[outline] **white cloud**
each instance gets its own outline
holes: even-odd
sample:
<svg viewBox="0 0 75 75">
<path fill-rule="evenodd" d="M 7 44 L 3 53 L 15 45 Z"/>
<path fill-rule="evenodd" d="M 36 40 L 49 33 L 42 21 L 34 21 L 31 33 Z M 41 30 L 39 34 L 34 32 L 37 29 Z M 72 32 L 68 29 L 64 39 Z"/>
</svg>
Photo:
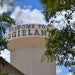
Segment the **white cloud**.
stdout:
<svg viewBox="0 0 75 75">
<path fill-rule="evenodd" d="M 4 12 L 7 12 L 8 10 L 7 5 L 2 6 L 4 7 L 0 7 L 0 14 Z"/>
<path fill-rule="evenodd" d="M 42 24 L 46 24 L 46 21 L 44 20 L 44 16 L 40 10 L 36 9 L 33 10 L 29 9 L 21 9 L 20 7 L 16 7 L 15 11 L 13 11 L 13 13 L 11 15 L 12 18 L 15 19 L 16 23 L 19 24 L 28 24 L 32 23 L 30 24 L 34 23 L 37 24 L 35 23 Z"/>
<path fill-rule="evenodd" d="M 0 14 L 4 13 L 2 12 L 7 12 L 12 10 L 13 8 L 14 10 L 15 4 L 14 6 L 13 0 L 0 0 Z"/>
<path fill-rule="evenodd" d="M 42 24 L 46 24 L 45 19 L 44 21 L 44 16 L 40 10 L 36 9 L 32 10 L 28 8 L 29 9 L 21 9 L 21 8 L 17 6 L 16 8 L 15 6 L 14 10 L 11 15 L 12 18 L 15 19 L 16 23 L 19 24 L 26 24 L 30 23 L 28 24 L 32 23 L 36 24 L 34 23 Z M 2 6 L 0 5 L 0 14 L 4 13 L 2 12 L 7 12 L 13 9 L 13 8 L 10 4 L 9 6 L 9 3 L 13 3 L 13 0 L 0 0 L 0 4 L 2 2 Z M 3 50 L 1 55 L 8 61 L 10 61 L 10 52 L 8 50 L 4 50 L 4 52 Z M 26 8 L 29 6 L 25 7 L 27 6 L 24 7 Z M 30 6 L 30 8 L 31 8 L 31 7 Z"/>
<path fill-rule="evenodd" d="M 73 75 L 73 74 L 69 72 L 67 75 Z"/>
<path fill-rule="evenodd" d="M 35 24 L 38 23 L 38 24 L 46 24 L 46 21 L 44 20 L 45 18 L 41 11 L 37 9 L 33 9 L 32 11 L 30 8 L 31 8 L 31 6 L 24 6 L 25 9 L 22 9 L 19 6 L 14 5 L 13 0 L 0 0 L 0 14 L 2 14 L 3 12 L 7 12 L 13 10 L 13 12 L 12 13 L 11 16 L 13 19 L 15 19 L 16 22 L 17 24 L 27 24 L 27 23 L 35 23 Z M 13 9 L 14 9 L 14 10 Z"/>
</svg>

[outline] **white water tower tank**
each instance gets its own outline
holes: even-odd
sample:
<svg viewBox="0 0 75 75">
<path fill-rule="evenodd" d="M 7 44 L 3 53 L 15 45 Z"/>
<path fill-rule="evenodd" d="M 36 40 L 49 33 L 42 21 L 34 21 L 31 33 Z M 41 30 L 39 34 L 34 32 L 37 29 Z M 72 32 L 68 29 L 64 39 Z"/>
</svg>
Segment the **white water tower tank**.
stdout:
<svg viewBox="0 0 75 75">
<path fill-rule="evenodd" d="M 11 52 L 11 57 L 10 61 L 11 59 L 11 64 L 12 64 L 18 69 L 26 75 L 56 75 L 56 67 L 55 63 L 51 62 L 46 62 L 48 61 L 41 62 L 42 54 L 43 54 L 45 50 L 45 46 L 43 45 L 45 45 L 45 41 L 47 26 L 39 24 L 26 24 L 24 25 L 16 25 L 7 30 L 7 33 L 6 33 L 8 41 L 9 41 L 8 44 L 8 48 Z"/>
</svg>

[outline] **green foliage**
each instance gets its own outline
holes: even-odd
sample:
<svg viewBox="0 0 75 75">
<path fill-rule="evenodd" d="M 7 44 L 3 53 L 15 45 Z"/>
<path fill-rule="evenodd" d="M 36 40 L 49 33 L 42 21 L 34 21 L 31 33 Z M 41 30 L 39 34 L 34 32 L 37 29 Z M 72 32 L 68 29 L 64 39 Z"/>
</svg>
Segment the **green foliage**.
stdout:
<svg viewBox="0 0 75 75">
<path fill-rule="evenodd" d="M 16 24 L 15 23 L 14 19 L 10 18 L 10 15 L 9 17 L 7 13 L 2 13 L 4 14 L 0 15 L 0 22 L 4 22 L 8 25 L 12 24 Z"/>
<path fill-rule="evenodd" d="M 49 55 L 51 57 L 53 56 L 54 57 L 54 59 L 53 58 L 51 59 L 51 58 L 50 59 L 51 61 L 60 60 L 60 63 L 62 61 L 62 63 L 61 64 L 59 63 L 60 65 L 63 64 L 64 60 L 65 62 L 68 61 L 68 60 L 65 59 L 70 59 L 69 56 L 71 54 L 72 56 L 71 59 L 74 59 L 75 56 L 75 51 L 73 49 L 74 46 L 75 46 L 75 31 L 72 30 L 72 28 L 70 26 L 67 26 L 67 27 L 62 29 L 62 30 L 58 30 L 58 29 L 52 29 L 52 30 L 48 30 L 48 31 L 50 35 L 48 36 L 48 38 L 46 38 L 46 49 L 48 50 L 45 52 L 45 55 Z M 65 65 L 65 63 L 64 64 L 66 67 L 67 65 Z M 53 60 L 52 60 L 53 59 Z M 63 60 L 63 61 L 62 60 Z"/>
<path fill-rule="evenodd" d="M 53 17 L 56 19 L 56 12 L 60 12 L 64 10 L 65 11 L 71 10 L 73 12 L 66 12 L 68 13 L 64 15 L 66 16 L 64 16 L 66 21 L 65 20 L 66 24 L 66 27 L 61 30 L 56 29 L 48 30 L 49 35 L 48 36 L 46 39 L 46 50 L 44 54 L 44 57 L 47 58 L 48 61 L 56 61 L 57 64 L 61 66 L 62 65 L 66 66 L 64 67 L 69 67 L 70 69 L 70 73 L 71 71 L 74 75 L 75 73 L 75 28 L 72 27 L 73 25 L 74 24 L 70 23 L 70 20 L 72 20 L 72 16 L 74 16 L 72 14 L 75 10 L 75 0 L 41 0 L 42 4 L 43 4 L 44 10 L 43 12 L 45 16 L 46 20 L 47 21 L 49 22 L 49 20 L 52 16 Z M 50 21 L 52 24 L 53 22 L 54 21 Z M 75 26 L 75 23 L 74 25 Z"/>
<path fill-rule="evenodd" d="M 45 45 L 46 49 L 46 50 L 44 54 L 46 56 L 44 57 L 48 59 L 47 60 L 52 62 L 56 61 L 57 65 L 61 65 L 59 66 L 64 65 L 66 67 L 67 67 L 71 68 L 75 66 L 75 47 L 74 49 L 75 45 L 75 32 L 71 27 L 67 25 L 67 27 L 66 27 L 61 30 L 56 29 L 48 30 L 48 34 L 49 33 L 47 38 L 46 39 L 46 47 Z M 75 74 L 75 69 L 74 72 Z M 71 69 L 70 71 L 72 71 Z"/>
<path fill-rule="evenodd" d="M 1 57 L 0 58 L 0 65 L 5 66 L 7 62 Z"/>
<path fill-rule="evenodd" d="M 7 42 L 4 35 L 5 35 L 6 30 L 7 26 L 11 26 L 12 24 L 16 24 L 15 23 L 14 19 L 10 18 L 6 13 L 2 13 L 4 14 L 0 15 L 0 50 L 3 50 L 7 48 Z"/>
<path fill-rule="evenodd" d="M 0 37 L 0 50 L 8 49 L 7 48 L 7 43 L 8 43 L 5 38 L 4 39 L 1 32 Z"/>
<path fill-rule="evenodd" d="M 1 75 L 9 75 L 9 73 L 5 72 L 1 73 L 0 74 Z"/>
<path fill-rule="evenodd" d="M 47 21 L 49 21 L 50 17 L 56 13 L 56 11 L 60 11 L 65 10 L 73 9 L 75 5 L 75 0 L 41 0 L 42 4 L 43 2 L 44 11 L 43 12 L 45 16 Z"/>
<path fill-rule="evenodd" d="M 72 67 L 70 71 L 70 73 L 71 71 L 73 75 L 75 75 L 75 67 Z"/>
</svg>

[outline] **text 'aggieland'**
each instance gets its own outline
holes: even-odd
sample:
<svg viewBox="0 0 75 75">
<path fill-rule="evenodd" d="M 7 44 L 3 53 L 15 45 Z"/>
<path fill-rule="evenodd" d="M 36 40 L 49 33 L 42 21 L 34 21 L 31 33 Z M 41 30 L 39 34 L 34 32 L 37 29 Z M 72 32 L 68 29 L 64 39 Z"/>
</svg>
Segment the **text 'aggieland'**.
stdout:
<svg viewBox="0 0 75 75">
<path fill-rule="evenodd" d="M 9 40 L 15 38 L 22 37 L 26 37 L 35 36 L 33 37 L 38 36 L 36 37 L 42 36 L 40 37 L 45 37 L 47 33 L 47 26 L 46 25 L 36 24 L 26 24 L 24 25 L 17 25 L 13 26 L 7 30 L 6 35 L 7 39 Z"/>
</svg>

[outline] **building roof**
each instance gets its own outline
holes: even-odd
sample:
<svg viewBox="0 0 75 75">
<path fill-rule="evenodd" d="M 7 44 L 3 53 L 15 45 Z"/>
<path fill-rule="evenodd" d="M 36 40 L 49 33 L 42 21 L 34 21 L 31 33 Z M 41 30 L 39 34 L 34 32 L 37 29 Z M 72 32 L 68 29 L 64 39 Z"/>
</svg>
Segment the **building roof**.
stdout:
<svg viewBox="0 0 75 75">
<path fill-rule="evenodd" d="M 23 73 L 14 66 L 8 62 L 2 57 L 0 55 L 0 73 L 6 72 L 10 74 L 21 75 L 26 75 Z"/>
</svg>

